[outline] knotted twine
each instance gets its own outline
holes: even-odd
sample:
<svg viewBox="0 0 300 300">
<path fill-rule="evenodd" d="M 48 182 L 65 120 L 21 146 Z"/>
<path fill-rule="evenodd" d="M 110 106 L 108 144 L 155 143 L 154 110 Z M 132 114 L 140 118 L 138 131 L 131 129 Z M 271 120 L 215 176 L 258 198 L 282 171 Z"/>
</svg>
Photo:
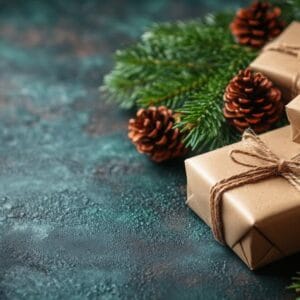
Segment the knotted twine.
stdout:
<svg viewBox="0 0 300 300">
<path fill-rule="evenodd" d="M 297 72 L 292 80 L 292 98 L 296 96 L 300 93 L 300 63 L 299 65 L 300 59 L 300 46 L 298 45 L 294 45 L 287 43 L 282 43 L 275 42 L 271 43 L 265 47 L 264 47 L 263 51 L 273 51 L 285 54 L 296 57 L 298 61 L 299 67 L 299 71 Z"/>
<path fill-rule="evenodd" d="M 223 194 L 227 191 L 244 185 L 253 183 L 276 176 L 281 176 L 285 179 L 300 192 L 300 154 L 297 155 L 289 160 L 284 160 L 273 153 L 267 146 L 252 130 L 249 129 L 244 132 L 242 140 L 242 144 L 246 148 L 232 150 L 229 155 L 233 162 L 251 168 L 248 170 L 241 173 L 222 180 L 218 182 L 211 188 L 210 195 L 210 204 L 212 229 L 215 239 L 222 244 L 226 244 L 224 236 L 224 226 L 222 216 L 222 202 Z M 252 163 L 248 162 L 250 158 L 254 162 Z"/>
</svg>

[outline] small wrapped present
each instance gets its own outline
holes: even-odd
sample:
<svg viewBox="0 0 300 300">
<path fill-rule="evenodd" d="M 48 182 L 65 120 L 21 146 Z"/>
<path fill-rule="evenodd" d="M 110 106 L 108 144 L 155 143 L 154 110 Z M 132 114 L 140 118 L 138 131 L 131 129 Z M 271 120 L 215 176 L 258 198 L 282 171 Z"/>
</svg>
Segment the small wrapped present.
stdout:
<svg viewBox="0 0 300 300">
<path fill-rule="evenodd" d="M 300 93 L 300 22 L 292 22 L 289 26 L 281 35 L 264 47 L 260 55 L 251 63 L 250 67 L 252 70 L 260 72 L 267 76 L 282 90 L 285 101 L 288 102 Z"/>
<path fill-rule="evenodd" d="M 187 205 L 212 228 L 215 237 L 220 243 L 228 245 L 251 269 L 256 269 L 281 258 L 300 251 L 300 145 L 290 140 L 290 125 L 258 136 L 250 131 L 246 131 L 241 142 L 207 153 L 190 158 L 185 161 L 187 178 Z M 298 103 L 298 98 L 294 100 Z"/>
<path fill-rule="evenodd" d="M 300 95 L 297 97 L 286 106 L 286 110 L 288 118 L 291 124 L 292 130 L 292 140 L 295 142 L 300 143 Z"/>
</svg>

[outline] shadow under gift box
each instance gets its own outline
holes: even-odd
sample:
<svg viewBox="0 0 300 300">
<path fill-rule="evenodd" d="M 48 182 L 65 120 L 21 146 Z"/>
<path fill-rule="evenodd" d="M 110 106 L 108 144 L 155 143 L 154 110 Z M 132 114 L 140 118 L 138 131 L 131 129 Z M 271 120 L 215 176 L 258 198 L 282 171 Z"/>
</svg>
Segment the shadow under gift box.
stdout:
<svg viewBox="0 0 300 300">
<path fill-rule="evenodd" d="M 281 90 L 286 103 L 299 94 L 300 94 L 300 22 L 292 22 L 281 34 L 281 35 L 264 47 L 260 55 L 250 64 L 250 68 L 255 71 L 263 73 L 265 75 L 275 83 Z"/>
<path fill-rule="evenodd" d="M 222 216 L 224 227 L 224 233 L 227 245 L 253 270 L 263 266 L 281 258 L 300 251 L 300 193 L 283 177 L 279 176 L 238 187 L 224 193 L 223 198 Z M 209 198 L 211 187 L 222 179 L 241 173 L 250 169 L 232 161 L 229 156 L 230 151 L 238 147 L 240 143 L 236 143 L 211 152 L 190 158 L 185 161 L 187 180 L 187 205 L 211 227 Z M 291 141 L 291 130 L 290 125 L 282 128 L 260 135 L 261 140 L 280 158 L 288 160 L 300 152 L 300 144 Z"/>
</svg>

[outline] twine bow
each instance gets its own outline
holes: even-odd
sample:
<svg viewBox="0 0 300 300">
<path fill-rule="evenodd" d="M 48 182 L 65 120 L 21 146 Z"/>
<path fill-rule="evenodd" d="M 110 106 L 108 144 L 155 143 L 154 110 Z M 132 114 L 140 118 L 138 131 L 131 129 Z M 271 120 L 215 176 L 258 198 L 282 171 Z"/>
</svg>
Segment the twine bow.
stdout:
<svg viewBox="0 0 300 300">
<path fill-rule="evenodd" d="M 217 183 L 211 188 L 210 195 L 211 220 L 212 224 L 212 230 L 215 238 L 222 244 L 226 244 L 224 236 L 224 227 L 222 217 L 222 199 L 223 193 L 227 191 L 243 185 L 253 183 L 276 176 L 281 176 L 285 179 L 300 192 L 300 153 L 288 161 L 280 158 L 271 151 L 266 145 L 252 130 L 249 129 L 244 132 L 242 141 L 245 146 L 245 149 L 235 149 L 230 152 L 230 158 L 236 163 L 250 168 L 252 168 L 241 173 L 222 180 Z"/>
<path fill-rule="evenodd" d="M 271 43 L 264 47 L 263 51 L 273 51 L 282 53 L 296 57 L 300 62 L 300 45 L 294 45 L 287 43 L 279 43 L 275 41 L 276 42 Z M 297 96 L 300 92 L 300 73 L 298 70 L 295 75 L 292 81 L 292 97 L 293 97 Z M 300 69 L 300 64 L 299 66 L 299 71 Z"/>
</svg>

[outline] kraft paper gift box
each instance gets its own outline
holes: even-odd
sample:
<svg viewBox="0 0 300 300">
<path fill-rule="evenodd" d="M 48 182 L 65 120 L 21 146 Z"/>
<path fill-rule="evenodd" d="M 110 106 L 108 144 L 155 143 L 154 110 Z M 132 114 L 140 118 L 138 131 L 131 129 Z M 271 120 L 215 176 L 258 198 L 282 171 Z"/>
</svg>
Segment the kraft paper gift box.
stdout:
<svg viewBox="0 0 300 300">
<path fill-rule="evenodd" d="M 227 191 L 222 195 L 222 219 L 226 243 L 247 265 L 251 269 L 256 269 L 284 257 L 300 251 L 300 192 L 282 176 L 274 176 L 254 183 L 245 184 Z M 240 142 L 207 153 L 190 158 L 185 161 L 187 180 L 187 204 L 207 225 L 212 226 L 210 199 L 210 189 L 219 181 L 249 170 L 249 167 L 243 166 L 236 163 L 229 157 L 229 152 L 242 146 Z M 258 136 L 271 150 L 275 154 L 281 159 L 288 160 L 300 153 L 300 145 L 291 140 L 291 127 L 287 126 Z"/>
<path fill-rule="evenodd" d="M 260 55 L 250 64 L 250 68 L 255 71 L 258 71 L 269 77 L 282 91 L 285 101 L 288 102 L 300 93 L 300 22 L 292 22 L 281 35 L 264 47 Z"/>
<path fill-rule="evenodd" d="M 286 106 L 286 110 L 289 121 L 292 125 L 291 124 L 292 130 L 292 140 L 295 142 L 300 143 L 300 95 L 298 96 Z"/>
</svg>

